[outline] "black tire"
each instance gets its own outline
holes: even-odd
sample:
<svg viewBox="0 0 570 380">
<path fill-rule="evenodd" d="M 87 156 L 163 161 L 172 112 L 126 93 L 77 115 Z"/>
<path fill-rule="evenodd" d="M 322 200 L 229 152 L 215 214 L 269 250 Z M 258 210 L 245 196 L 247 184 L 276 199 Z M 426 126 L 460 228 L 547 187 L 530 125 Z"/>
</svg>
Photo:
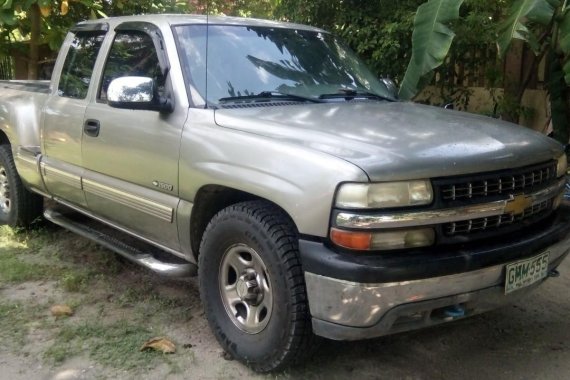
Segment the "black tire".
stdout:
<svg viewBox="0 0 570 380">
<path fill-rule="evenodd" d="M 43 199 L 42 197 L 27 190 L 24 186 L 17 172 L 14 162 L 10 145 L 0 145 L 0 224 L 5 224 L 14 227 L 19 227 L 24 228 L 28 227 L 42 214 L 43 208 Z"/>
<path fill-rule="evenodd" d="M 237 204 L 225 208 L 213 217 L 206 230 L 200 247 L 199 268 L 200 293 L 208 322 L 215 336 L 221 345 L 231 356 L 259 372 L 279 371 L 306 358 L 314 344 L 303 273 L 298 251 L 298 239 L 296 230 L 289 218 L 278 208 L 266 202 L 260 201 L 251 201 Z M 263 299 L 257 309 L 262 309 L 269 298 L 271 303 L 263 317 L 263 309 L 259 314 L 259 321 L 247 326 L 238 320 L 240 312 L 232 316 L 227 302 L 224 298 L 221 284 L 226 280 L 223 274 L 228 267 L 231 276 L 231 266 L 224 265 L 225 259 L 235 250 L 247 250 L 245 260 L 249 259 L 248 252 L 258 257 L 250 259 L 252 263 L 260 258 L 263 265 L 263 276 L 267 281 L 267 288 L 252 295 L 261 294 Z M 241 300 L 236 303 L 236 311 L 240 302 L 244 303 L 240 309 L 248 315 L 255 306 L 244 308 L 246 301 Z M 240 287 L 239 282 L 241 278 L 236 272 L 236 290 Z"/>
</svg>

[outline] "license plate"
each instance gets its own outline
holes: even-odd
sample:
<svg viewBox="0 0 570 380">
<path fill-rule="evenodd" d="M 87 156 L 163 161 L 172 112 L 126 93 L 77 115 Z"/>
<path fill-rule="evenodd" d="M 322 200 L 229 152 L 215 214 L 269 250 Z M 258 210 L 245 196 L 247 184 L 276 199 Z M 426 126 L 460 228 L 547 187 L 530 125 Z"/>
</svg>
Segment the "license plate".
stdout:
<svg viewBox="0 0 570 380">
<path fill-rule="evenodd" d="M 537 282 L 546 277 L 548 273 L 549 257 L 549 253 L 548 251 L 529 259 L 523 260 L 506 265 L 505 294 L 508 294 L 519 289 L 529 286 Z"/>
</svg>

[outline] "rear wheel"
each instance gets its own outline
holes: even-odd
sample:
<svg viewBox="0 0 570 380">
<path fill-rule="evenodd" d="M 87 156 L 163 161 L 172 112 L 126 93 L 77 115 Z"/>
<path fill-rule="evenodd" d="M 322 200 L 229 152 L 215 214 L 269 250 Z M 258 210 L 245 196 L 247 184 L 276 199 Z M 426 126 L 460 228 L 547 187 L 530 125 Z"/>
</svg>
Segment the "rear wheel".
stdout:
<svg viewBox="0 0 570 380">
<path fill-rule="evenodd" d="M 42 197 L 27 190 L 24 186 L 17 172 L 14 162 L 10 145 L 0 145 L 0 224 L 6 224 L 15 227 L 27 227 L 37 218 L 41 215 L 43 208 L 43 201 Z"/>
<path fill-rule="evenodd" d="M 224 349 L 237 359 L 260 372 L 279 370 L 298 361 L 307 354 L 313 340 L 310 317 L 308 309 L 304 279 L 298 252 L 297 233 L 287 216 L 275 206 L 263 201 L 253 201 L 233 205 L 219 212 L 208 225 L 200 248 L 199 269 L 200 290 L 208 321 L 214 334 Z"/>
</svg>

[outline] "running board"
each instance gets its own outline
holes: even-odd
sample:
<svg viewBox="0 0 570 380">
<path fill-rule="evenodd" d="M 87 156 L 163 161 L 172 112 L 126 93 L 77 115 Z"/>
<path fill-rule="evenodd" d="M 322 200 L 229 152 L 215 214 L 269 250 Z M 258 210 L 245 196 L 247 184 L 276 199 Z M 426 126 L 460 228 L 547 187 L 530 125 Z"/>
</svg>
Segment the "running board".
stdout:
<svg viewBox="0 0 570 380">
<path fill-rule="evenodd" d="M 151 245 L 86 216 L 70 210 L 57 207 L 49 208 L 44 211 L 44 217 L 48 220 L 77 234 L 94 241 L 102 246 L 114 251 L 124 257 L 163 276 L 170 277 L 184 277 L 195 276 L 197 272 L 197 266 Z"/>
</svg>

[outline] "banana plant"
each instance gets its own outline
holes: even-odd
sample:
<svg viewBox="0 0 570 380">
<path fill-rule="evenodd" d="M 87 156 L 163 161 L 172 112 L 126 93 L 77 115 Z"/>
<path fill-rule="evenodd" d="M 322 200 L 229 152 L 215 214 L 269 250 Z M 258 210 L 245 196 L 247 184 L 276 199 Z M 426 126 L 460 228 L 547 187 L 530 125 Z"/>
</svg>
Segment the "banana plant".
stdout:
<svg viewBox="0 0 570 380">
<path fill-rule="evenodd" d="M 514 40 L 520 40 L 528 44 L 537 56 L 534 65 L 546 56 L 551 70 L 549 77 L 548 89 L 550 94 L 552 117 L 556 139 L 567 144 L 570 136 L 570 0 L 514 0 L 504 19 L 497 28 L 497 47 L 500 57 L 504 58 Z M 449 27 L 449 23 L 459 18 L 459 10 L 464 1 L 461 0 L 429 0 L 418 8 L 415 19 L 412 40 L 412 56 L 400 89 L 400 98 L 411 99 L 430 81 L 433 70 L 443 64 L 453 41 L 454 33 Z M 529 69 L 517 89 L 514 94 L 508 94 L 518 104 L 521 100 L 533 71 Z"/>
<path fill-rule="evenodd" d="M 549 62 L 550 71 L 548 87 L 550 95 L 552 120 L 556 139 L 568 144 L 570 125 L 570 92 L 568 86 L 570 86 L 570 5 L 568 0 L 516 0 L 510 9 L 507 18 L 499 27 L 499 31 L 497 45 L 500 56 L 504 57 L 513 41 L 517 39 L 527 43 L 537 56 L 537 62 L 546 56 Z"/>
<path fill-rule="evenodd" d="M 566 81 L 570 86 L 570 5 L 567 0 L 516 0 L 509 11 L 509 17 L 499 26 L 498 48 L 500 56 L 504 57 L 514 38 L 528 43 L 536 55 L 544 54 L 551 50 L 556 53 L 562 64 Z M 542 27 L 531 29 L 530 25 Z"/>
<path fill-rule="evenodd" d="M 545 54 L 549 49 L 553 49 L 561 59 L 566 81 L 570 86 L 570 0 L 515 0 L 507 15 L 506 19 L 499 25 L 497 46 L 500 56 L 504 57 L 515 38 L 527 42 L 537 55 Z M 448 27 L 449 23 L 459 18 L 459 9 L 465 0 L 429 0 L 417 9 L 412 38 L 412 56 L 400 90 L 400 97 L 404 99 L 410 99 L 419 92 L 427 77 L 438 67 L 443 64 L 456 34 Z"/>
<path fill-rule="evenodd" d="M 540 54 L 541 48 L 539 38 L 528 26 L 531 23 L 540 25 L 547 28 L 552 22 L 556 9 L 560 4 L 560 0 L 518 0 L 513 3 L 506 19 L 499 25 L 497 46 L 500 56 L 504 57 L 512 43 L 513 39 L 518 39 L 527 42 L 536 54 Z"/>
<path fill-rule="evenodd" d="M 412 98 L 431 80 L 431 76 L 436 68 L 443 64 L 456 34 L 448 27 L 449 23 L 459 18 L 459 9 L 465 0 L 430 0 L 418 7 L 414 22 L 414 28 L 412 36 L 412 55 L 403 80 L 401 84 L 399 95 L 401 99 L 407 100 Z"/>
</svg>

